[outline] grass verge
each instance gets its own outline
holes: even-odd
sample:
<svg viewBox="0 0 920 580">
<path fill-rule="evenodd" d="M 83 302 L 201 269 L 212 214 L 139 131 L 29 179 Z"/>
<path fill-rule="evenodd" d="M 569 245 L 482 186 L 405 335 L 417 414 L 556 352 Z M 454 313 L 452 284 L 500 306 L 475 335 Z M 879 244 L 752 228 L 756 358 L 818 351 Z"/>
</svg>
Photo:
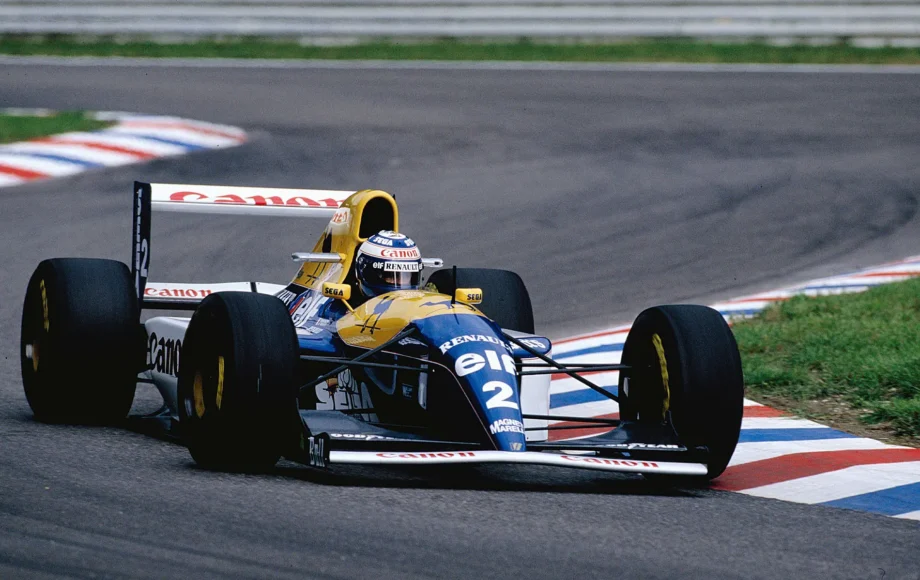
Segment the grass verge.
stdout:
<svg viewBox="0 0 920 580">
<path fill-rule="evenodd" d="M 920 64 L 920 47 L 889 47 L 869 48 L 840 44 L 824 46 L 778 46 L 761 43 L 719 44 L 679 40 L 640 40 L 622 43 L 594 44 L 551 44 L 528 42 L 468 42 L 449 40 L 426 42 L 375 41 L 343 46 L 322 46 L 304 45 L 295 41 L 243 37 L 224 40 L 201 40 L 183 43 L 163 43 L 139 40 L 121 41 L 108 37 L 83 38 L 53 35 L 40 37 L 18 36 L 0 36 L 0 54 L 17 55 L 240 58 L 315 59 L 460 60 L 486 61 L 629 62 L 746 63 L 885 64 Z"/>
<path fill-rule="evenodd" d="M 862 293 L 813 298 L 797 297 L 769 308 L 756 318 L 735 323 L 733 328 L 741 353 L 749 397 L 807 417 L 814 418 L 845 430 L 904 444 L 920 446 L 920 278 L 881 286 Z"/>
<path fill-rule="evenodd" d="M 82 112 L 73 111 L 69 112 L 62 112 L 45 116 L 29 115 L 14 115 L 4 114 L 0 109 L 0 143 L 7 143 L 21 141 L 54 134 L 72 131 L 89 131 L 96 130 L 110 126 L 111 122 L 99 121 L 88 117 Z"/>
</svg>

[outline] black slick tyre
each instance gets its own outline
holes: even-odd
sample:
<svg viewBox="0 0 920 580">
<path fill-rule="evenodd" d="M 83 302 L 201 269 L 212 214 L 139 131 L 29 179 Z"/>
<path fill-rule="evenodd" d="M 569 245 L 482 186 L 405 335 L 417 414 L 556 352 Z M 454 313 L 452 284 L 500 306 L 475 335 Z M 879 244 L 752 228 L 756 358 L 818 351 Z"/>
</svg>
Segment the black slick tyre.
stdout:
<svg viewBox="0 0 920 580">
<path fill-rule="evenodd" d="M 243 292 L 221 292 L 206 297 L 196 310 L 191 320 L 183 343 L 178 381 L 178 393 L 180 428 L 185 442 L 196 463 L 207 468 L 234 471 L 254 471 L 267 469 L 274 465 L 293 439 L 295 445 L 298 421 L 295 391 L 295 381 L 299 349 L 294 327 L 286 307 L 277 297 Z"/>
<path fill-rule="evenodd" d="M 533 312 L 529 294 L 523 281 L 518 274 L 507 270 L 478 268 L 457 268 L 456 287 L 463 288 L 473 287 L 483 289 L 483 302 L 476 306 L 480 311 L 498 324 L 501 328 L 519 331 L 530 334 L 534 333 L 534 323 Z M 451 294 L 455 287 L 451 268 L 433 272 L 427 283 L 440 293 Z"/>
<path fill-rule="evenodd" d="M 744 384 L 740 356 L 731 330 L 720 314 L 711 308 L 694 305 L 671 305 L 649 308 L 638 316 L 627 337 L 622 356 L 622 363 L 632 366 L 631 371 L 621 373 L 619 385 L 621 419 L 648 422 L 669 422 L 683 444 L 691 448 L 706 447 L 709 452 L 707 457 L 708 479 L 715 478 L 723 472 L 731 458 L 739 438 L 743 410 Z"/>
<path fill-rule="evenodd" d="M 20 349 L 22 379 L 27 399 L 36 419 L 41 421 L 87 424 L 109 424 L 124 419 L 130 410 L 135 392 L 137 375 L 143 363 L 143 345 L 139 324 L 139 309 L 129 269 L 121 262 L 103 259 L 59 258 L 41 261 L 29 281 L 22 314 Z"/>
</svg>

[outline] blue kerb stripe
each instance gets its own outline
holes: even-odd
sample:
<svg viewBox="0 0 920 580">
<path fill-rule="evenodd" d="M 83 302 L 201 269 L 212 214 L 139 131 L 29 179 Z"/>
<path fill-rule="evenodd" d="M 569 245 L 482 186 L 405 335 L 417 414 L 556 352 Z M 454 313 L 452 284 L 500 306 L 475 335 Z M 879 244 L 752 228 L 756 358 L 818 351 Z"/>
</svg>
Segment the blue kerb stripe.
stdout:
<svg viewBox="0 0 920 580">
<path fill-rule="evenodd" d="M 3 150 L 2 153 L 16 156 L 38 158 L 46 159 L 92 168 L 98 168 L 105 167 L 105 165 L 100 163 L 55 154 L 14 151 Z"/>
<path fill-rule="evenodd" d="M 611 400 L 590 388 L 578 390 L 550 395 L 550 408 L 554 408 L 585 403 L 609 400 Z M 605 387 L 605 390 L 615 395 L 619 392 L 616 385 Z"/>
<path fill-rule="evenodd" d="M 794 290 L 796 294 L 809 291 L 843 289 L 862 288 L 866 288 L 880 285 L 877 283 L 859 283 L 855 284 L 842 284 L 826 285 L 808 286 Z"/>
<path fill-rule="evenodd" d="M 147 140 L 172 145 L 180 146 L 193 151 L 209 149 L 209 147 L 191 143 L 163 138 L 151 135 L 140 133 L 117 132 L 112 135 L 123 135 Z"/>
<path fill-rule="evenodd" d="M 554 354 L 554 359 L 560 362 L 564 362 L 566 359 L 579 356 L 600 353 L 606 353 L 619 352 L 623 350 L 623 343 L 618 343 L 616 344 L 606 344 L 569 351 L 559 354 Z"/>
<path fill-rule="evenodd" d="M 740 434 L 739 443 L 760 442 L 797 441 L 848 438 L 854 438 L 858 436 L 828 428 L 820 427 L 818 428 L 765 429 L 742 429 Z"/>
<path fill-rule="evenodd" d="M 749 316 L 757 314 L 762 312 L 763 308 L 757 308 L 755 309 L 741 309 L 743 310 L 731 309 L 721 310 L 719 311 L 722 316 L 739 316 L 737 315 Z"/>
<path fill-rule="evenodd" d="M 866 511 L 892 516 L 920 510 L 920 483 L 909 484 L 822 503 L 821 505 Z"/>
</svg>

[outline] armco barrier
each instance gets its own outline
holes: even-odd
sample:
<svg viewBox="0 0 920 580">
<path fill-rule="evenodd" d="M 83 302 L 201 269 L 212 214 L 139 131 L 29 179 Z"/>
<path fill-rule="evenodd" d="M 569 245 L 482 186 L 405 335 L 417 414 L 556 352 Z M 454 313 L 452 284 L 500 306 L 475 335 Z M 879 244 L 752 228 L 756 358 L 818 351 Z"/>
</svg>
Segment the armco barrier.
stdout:
<svg viewBox="0 0 920 580">
<path fill-rule="evenodd" d="M 238 35 L 310 37 L 531 37 L 620 38 L 637 37 L 870 38 L 891 41 L 920 39 L 920 3 L 916 0 L 757 0 L 475 0 L 453 1 L 419 0 L 149 0 L 5 0 L 0 6 L 0 34 L 178 35 L 200 36 Z"/>
</svg>

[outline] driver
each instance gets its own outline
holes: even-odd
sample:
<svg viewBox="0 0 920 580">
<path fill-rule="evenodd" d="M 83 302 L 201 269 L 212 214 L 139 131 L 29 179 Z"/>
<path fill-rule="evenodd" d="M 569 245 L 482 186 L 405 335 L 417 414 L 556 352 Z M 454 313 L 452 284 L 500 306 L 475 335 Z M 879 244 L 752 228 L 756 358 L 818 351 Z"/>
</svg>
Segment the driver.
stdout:
<svg viewBox="0 0 920 580">
<path fill-rule="evenodd" d="M 397 290 L 418 289 L 423 266 L 420 252 L 413 240 L 402 234 L 384 230 L 369 237 L 359 248 L 355 261 L 355 270 L 359 288 L 366 299 Z"/>
</svg>

